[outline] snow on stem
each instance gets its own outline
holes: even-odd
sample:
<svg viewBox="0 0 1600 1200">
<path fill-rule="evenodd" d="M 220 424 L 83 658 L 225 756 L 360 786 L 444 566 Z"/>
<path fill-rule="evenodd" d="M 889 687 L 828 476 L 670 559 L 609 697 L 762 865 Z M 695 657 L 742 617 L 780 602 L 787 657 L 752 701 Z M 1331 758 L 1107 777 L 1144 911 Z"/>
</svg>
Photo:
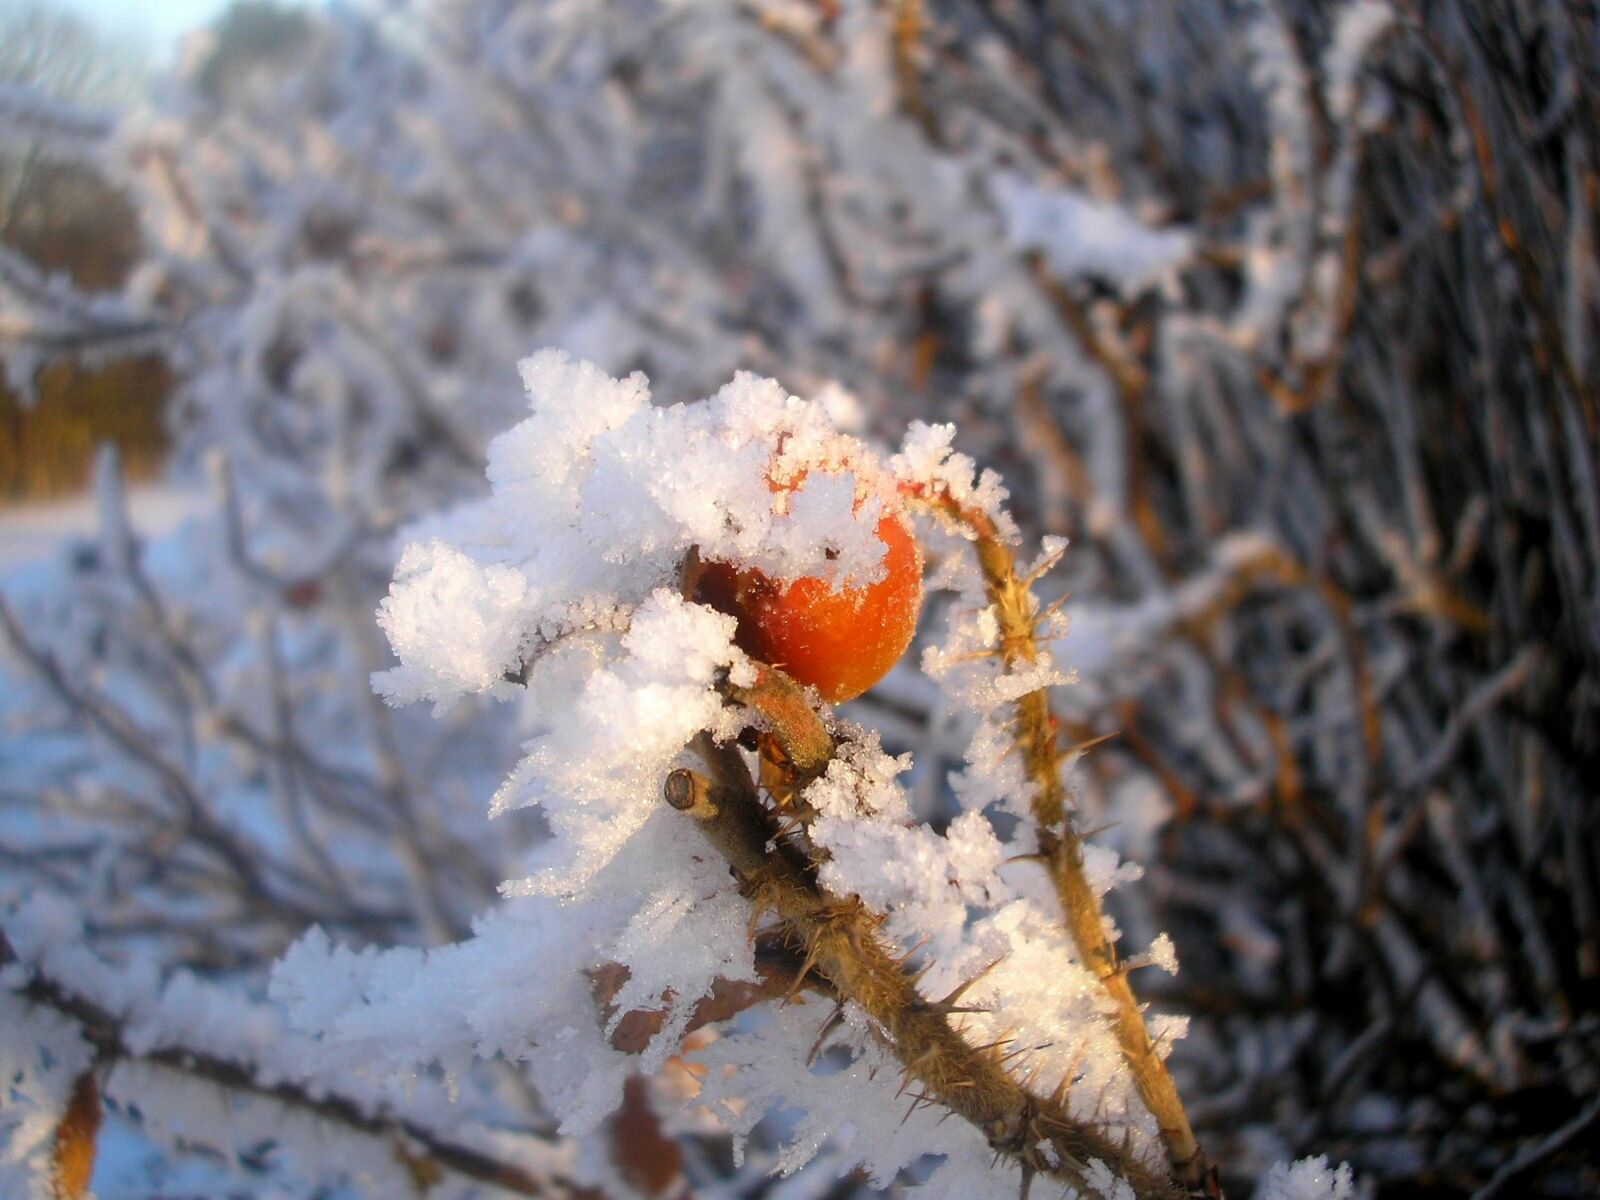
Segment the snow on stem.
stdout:
<svg viewBox="0 0 1600 1200">
<path fill-rule="evenodd" d="M 822 975 L 843 1003 L 854 1001 L 877 1023 L 905 1074 L 905 1091 L 916 1085 L 912 1105 L 939 1103 L 965 1118 L 983 1133 L 995 1151 L 1020 1163 L 1025 1183 L 1037 1172 L 1083 1190 L 1092 1189 L 1090 1170 L 1094 1160 L 1113 1165 L 1141 1200 L 1158 1200 L 1178 1194 L 1170 1180 L 1137 1159 L 1110 1133 L 1074 1117 L 1065 1104 L 1067 1081 L 1051 1096 L 1032 1095 L 1007 1069 L 1010 1039 L 974 1048 L 949 1021 L 967 983 L 936 1003 L 922 998 L 905 956 L 896 955 L 881 931 L 885 920 L 855 897 L 839 898 L 818 884 L 805 860 L 778 838 L 740 752 L 702 735 L 694 744 L 710 776 L 680 769 L 667 778 L 666 802 L 691 817 L 728 862 L 757 913 L 772 912 L 801 947 L 807 969 Z"/>
<path fill-rule="evenodd" d="M 1217 1174 L 1199 1143 L 1170 1073 L 1147 1027 L 1115 947 L 1108 935 L 1102 909 L 1085 874 L 1082 839 L 1072 825 L 1062 771 L 1064 757 L 1045 688 L 1034 689 L 1017 698 L 1014 736 L 1032 787 L 1031 806 L 1038 825 L 1039 857 L 1047 869 L 1083 964 L 1097 977 L 1113 1003 L 1111 1022 L 1140 1096 L 1157 1121 L 1176 1178 L 1190 1194 L 1221 1196 Z M 1043 616 L 1030 589 L 1035 577 L 1018 574 L 1015 557 L 992 517 L 978 507 L 958 501 L 945 486 L 907 488 L 939 515 L 955 521 L 970 534 L 999 629 L 998 653 L 1007 669 L 1032 666 L 1042 657 L 1037 633 Z"/>
</svg>

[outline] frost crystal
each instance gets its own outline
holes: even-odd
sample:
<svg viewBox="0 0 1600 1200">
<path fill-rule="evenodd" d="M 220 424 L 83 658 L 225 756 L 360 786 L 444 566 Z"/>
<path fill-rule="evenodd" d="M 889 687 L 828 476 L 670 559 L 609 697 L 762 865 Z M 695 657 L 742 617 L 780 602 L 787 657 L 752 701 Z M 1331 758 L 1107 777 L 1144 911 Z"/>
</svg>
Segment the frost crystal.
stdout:
<svg viewBox="0 0 1600 1200">
<path fill-rule="evenodd" d="M 1150 946 L 1148 953 L 1151 964 L 1169 974 L 1176 975 L 1178 971 L 1178 962 L 1176 949 L 1169 935 L 1163 932 L 1157 936 Z"/>
<path fill-rule="evenodd" d="M 1292 1164 L 1277 1164 L 1270 1169 L 1256 1192 L 1256 1200 L 1353 1200 L 1355 1192 L 1352 1174 L 1347 1164 L 1330 1169 L 1326 1156 L 1302 1159 Z"/>
<path fill-rule="evenodd" d="M 503 564 L 480 565 L 467 555 L 436 540 L 408 545 L 399 562 L 393 589 L 380 608 L 377 620 L 405 665 L 382 675 L 377 681 L 379 692 L 396 705 L 429 698 L 444 702 L 466 693 L 493 689 L 522 647 L 532 605 L 526 576 Z"/>
</svg>

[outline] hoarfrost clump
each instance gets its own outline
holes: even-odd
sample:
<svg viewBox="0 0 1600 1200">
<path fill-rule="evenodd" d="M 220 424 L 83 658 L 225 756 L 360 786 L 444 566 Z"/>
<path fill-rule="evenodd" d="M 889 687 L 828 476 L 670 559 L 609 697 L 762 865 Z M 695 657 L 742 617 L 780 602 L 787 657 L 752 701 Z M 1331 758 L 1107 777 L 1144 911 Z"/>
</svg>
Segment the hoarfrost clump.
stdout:
<svg viewBox="0 0 1600 1200">
<path fill-rule="evenodd" d="M 523 641 L 522 617 L 531 600 L 524 575 L 502 565 L 481 566 L 468 555 L 436 540 L 408 545 L 395 570 L 409 602 L 401 606 L 387 599 L 378 614 L 379 623 L 398 653 L 419 663 L 413 671 L 392 673 L 383 683 L 383 695 L 397 703 L 407 703 L 431 694 L 445 695 L 488 690 L 496 683 Z M 432 652 L 447 642 L 453 650 L 448 656 Z"/>
<path fill-rule="evenodd" d="M 528 1061 L 565 1134 L 587 1136 L 618 1106 L 625 1080 L 682 1055 L 696 1080 L 686 1099 L 742 1139 L 776 1109 L 797 1114 L 776 1169 L 796 1171 L 826 1146 L 883 1186 L 920 1161 L 931 1197 L 1016 1185 L 1020 1165 L 1105 1197 L 1166 1194 L 1162 1135 L 1133 1082 L 1098 976 L 1081 962 L 1037 853 L 1041 831 L 1028 807 L 1032 781 L 1009 764 L 1006 716 L 1020 698 L 1065 680 L 1043 646 L 1027 664 L 994 653 L 1005 616 L 986 602 L 976 571 L 947 566 L 942 580 L 972 601 L 926 660 L 955 703 L 979 716 L 960 792 L 965 809 L 942 834 L 918 821 L 899 779 L 912 762 L 886 753 L 875 734 L 803 702 L 832 748 L 809 776 L 781 754 L 789 718 L 751 698 L 773 674 L 734 645 L 736 620 L 694 602 L 689 570 L 703 556 L 786 580 L 822 575 L 841 588 L 874 581 L 884 566 L 876 524 L 885 511 L 907 512 L 906 495 L 938 496 L 922 532 L 954 553 L 964 547 L 956 512 L 971 512 L 997 546 L 1012 537 L 999 479 L 952 450 L 953 429 L 919 426 L 889 463 L 832 427 L 823 409 L 747 375 L 700 403 L 655 407 L 641 375 L 618 381 L 553 351 L 522 364 L 533 413 L 490 449 L 491 496 L 433 521 L 405 552 L 379 616 L 401 663 L 375 679 L 386 698 L 451 704 L 470 691 L 522 699 L 535 729 L 493 808 L 539 807 L 551 832 L 467 942 L 433 951 L 350 954 L 319 935 L 304 940 L 276 971 L 273 994 L 312 1042 L 321 1068 L 404 1074 L 432 1062 L 457 1071 L 474 1055 Z M 952 1103 L 949 1058 L 1053 1115 L 1008 1130 L 956 1122 L 902 1094 L 910 1081 Z M 785 988 L 791 1003 L 684 1042 L 704 999 L 722 984 L 758 986 L 801 949 Z M 716 822 L 752 765 L 765 793 L 753 849 Z M 1141 873 L 1104 846 L 1084 845 L 1081 872 L 1095 897 Z M 687 816 L 661 799 L 673 777 L 723 789 Z M 955 1038 L 912 1053 L 896 1002 Z M 1159 1056 L 1185 1031 L 1183 1019 L 1149 1022 Z M 654 1015 L 642 1047 L 618 1038 L 629 1013 Z M 818 911 L 822 930 L 850 929 L 841 944 L 801 934 Z M 1172 970 L 1170 943 L 1159 939 L 1150 957 Z M 736 739 L 756 737 L 754 764 Z M 1004 837 L 989 817 L 1009 809 Z"/>
<path fill-rule="evenodd" d="M 1351 1171 L 1346 1164 L 1331 1169 L 1325 1156 L 1303 1159 L 1291 1165 L 1278 1164 L 1269 1170 L 1256 1194 L 1256 1200 L 1353 1200 L 1356 1194 Z"/>
</svg>

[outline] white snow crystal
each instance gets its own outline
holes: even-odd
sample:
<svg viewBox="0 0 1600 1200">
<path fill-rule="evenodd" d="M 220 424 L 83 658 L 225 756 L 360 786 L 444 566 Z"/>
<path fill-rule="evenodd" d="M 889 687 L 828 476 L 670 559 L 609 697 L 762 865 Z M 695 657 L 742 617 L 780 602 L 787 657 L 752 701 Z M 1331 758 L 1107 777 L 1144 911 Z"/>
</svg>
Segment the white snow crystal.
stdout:
<svg viewBox="0 0 1600 1200">
<path fill-rule="evenodd" d="M 522 572 L 501 563 L 482 564 L 438 539 L 425 543 L 408 545 L 400 558 L 392 591 L 379 607 L 378 621 L 404 665 L 375 676 L 375 687 L 391 704 L 405 704 L 428 698 L 443 706 L 465 694 L 495 688 L 528 639 L 533 595 Z"/>
<path fill-rule="evenodd" d="M 1170 975 L 1176 975 L 1178 971 L 1178 962 L 1176 948 L 1169 935 L 1163 932 L 1153 940 L 1147 953 L 1151 964 Z"/>
<path fill-rule="evenodd" d="M 1330 1169 L 1325 1155 L 1300 1160 L 1292 1164 L 1276 1164 L 1269 1170 L 1256 1191 L 1255 1200 L 1353 1200 L 1356 1192 L 1351 1171 L 1347 1163 Z"/>
</svg>

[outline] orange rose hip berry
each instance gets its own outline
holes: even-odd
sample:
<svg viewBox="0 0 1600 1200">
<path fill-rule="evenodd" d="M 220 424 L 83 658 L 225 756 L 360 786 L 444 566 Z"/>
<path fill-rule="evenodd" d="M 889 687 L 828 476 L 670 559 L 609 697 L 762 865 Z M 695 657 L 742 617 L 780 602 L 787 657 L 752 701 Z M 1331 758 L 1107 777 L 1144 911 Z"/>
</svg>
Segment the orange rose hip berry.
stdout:
<svg viewBox="0 0 1600 1200">
<path fill-rule="evenodd" d="M 885 546 L 884 576 L 866 586 L 835 589 L 819 577 L 804 577 L 784 586 L 761 572 L 714 560 L 705 562 L 694 588 L 693 599 L 737 619 L 736 644 L 749 655 L 783 670 L 798 682 L 815 687 L 830 704 L 858 697 L 885 676 L 908 648 L 916 629 L 922 596 L 922 556 L 911 531 L 903 518 L 892 512 L 881 517 L 875 532 Z"/>
</svg>

